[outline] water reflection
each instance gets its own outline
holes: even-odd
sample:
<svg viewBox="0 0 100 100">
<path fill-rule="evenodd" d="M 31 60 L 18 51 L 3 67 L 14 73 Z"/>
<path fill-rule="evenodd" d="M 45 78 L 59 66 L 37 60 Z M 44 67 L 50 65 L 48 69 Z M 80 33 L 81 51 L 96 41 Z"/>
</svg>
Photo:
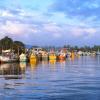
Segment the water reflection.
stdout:
<svg viewBox="0 0 100 100">
<path fill-rule="evenodd" d="M 44 66 L 48 64 L 49 63 L 47 59 L 47 61 L 45 60 L 46 61 L 42 61 L 42 65 Z"/>
<path fill-rule="evenodd" d="M 35 60 L 33 61 L 31 61 L 30 64 L 31 70 L 35 70 L 38 64 L 39 63 Z"/>
<path fill-rule="evenodd" d="M 26 66 L 26 62 L 20 62 L 20 66 L 21 70 L 25 70 Z"/>
<path fill-rule="evenodd" d="M 61 67 L 65 67 L 66 65 L 66 60 L 59 60 L 59 63 Z"/>
<path fill-rule="evenodd" d="M 25 73 L 25 64 L 20 64 L 20 67 L 18 63 L 13 63 L 7 64 L 9 63 L 5 64 L 1 64 L 0 67 L 0 75 L 6 79 L 19 79 L 23 77 L 21 75 Z"/>
<path fill-rule="evenodd" d="M 86 57 L 79 57 L 72 59 L 63 60 L 55 61 L 57 60 L 43 61 L 39 62 L 35 61 L 29 62 L 28 64 L 24 63 L 2 64 L 0 67 L 0 100 L 13 100 L 15 97 L 16 99 L 17 100 L 99 100 L 100 94 L 100 56 L 94 57 L 88 56 Z M 24 74 L 24 78 L 23 76 Z"/>
<path fill-rule="evenodd" d="M 56 64 L 56 60 L 49 60 L 49 62 L 50 64 L 55 65 Z"/>
<path fill-rule="evenodd" d="M 56 60 L 49 60 L 49 66 L 52 70 L 56 70 Z"/>
<path fill-rule="evenodd" d="M 98 55 L 95 59 L 97 60 L 98 64 L 100 64 L 100 55 Z"/>
</svg>

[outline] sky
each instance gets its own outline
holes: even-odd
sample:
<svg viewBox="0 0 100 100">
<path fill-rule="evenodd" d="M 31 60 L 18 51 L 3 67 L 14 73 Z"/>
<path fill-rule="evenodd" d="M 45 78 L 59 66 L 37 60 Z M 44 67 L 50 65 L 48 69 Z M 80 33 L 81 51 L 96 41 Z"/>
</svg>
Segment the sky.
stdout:
<svg viewBox="0 0 100 100">
<path fill-rule="evenodd" d="M 89 45 L 100 45 L 100 0 L 0 0 L 0 39 L 6 36 L 8 36 L 13 39 L 16 40 L 24 42 L 26 44 L 44 46 L 50 46 L 55 45 L 53 46 L 71 45 L 76 45 L 80 46 Z"/>
</svg>

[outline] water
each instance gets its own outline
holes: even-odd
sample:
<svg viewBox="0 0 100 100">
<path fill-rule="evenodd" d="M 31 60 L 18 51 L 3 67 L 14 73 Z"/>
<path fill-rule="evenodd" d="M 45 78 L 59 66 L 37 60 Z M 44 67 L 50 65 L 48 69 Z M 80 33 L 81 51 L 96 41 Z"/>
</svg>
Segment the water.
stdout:
<svg viewBox="0 0 100 100">
<path fill-rule="evenodd" d="M 69 59 L 65 61 L 56 62 L 54 61 L 48 62 L 44 61 L 37 63 L 33 62 L 32 64 L 20 63 L 21 64 L 16 63 L 10 64 L 4 64 L 0 65 L 0 100 L 100 100 L 100 58 L 99 56 L 95 57 L 88 56 L 86 57 L 82 57 L 73 59 Z"/>
</svg>

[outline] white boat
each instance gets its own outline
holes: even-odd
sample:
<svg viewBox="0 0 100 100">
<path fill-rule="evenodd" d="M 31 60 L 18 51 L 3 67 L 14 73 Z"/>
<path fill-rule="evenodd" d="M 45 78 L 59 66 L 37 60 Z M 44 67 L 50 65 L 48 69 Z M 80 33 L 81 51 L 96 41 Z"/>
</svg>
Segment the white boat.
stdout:
<svg viewBox="0 0 100 100">
<path fill-rule="evenodd" d="M 82 51 L 78 51 L 77 53 L 80 57 L 81 55 L 82 57 L 83 53 Z"/>
<path fill-rule="evenodd" d="M 26 54 L 22 53 L 19 57 L 19 61 L 22 62 L 26 62 L 27 60 Z"/>
<path fill-rule="evenodd" d="M 5 56 L 0 56 L 0 59 L 1 63 L 5 63 L 14 62 L 18 60 L 16 59 L 15 59 Z"/>
<path fill-rule="evenodd" d="M 99 48 L 96 54 L 99 55 L 100 55 L 100 53 Z"/>
<path fill-rule="evenodd" d="M 0 57 L 0 62 L 2 63 L 6 63 L 13 62 L 17 61 L 17 59 L 14 53 L 12 52 L 10 51 L 12 50 L 2 50 L 2 53 Z"/>
</svg>

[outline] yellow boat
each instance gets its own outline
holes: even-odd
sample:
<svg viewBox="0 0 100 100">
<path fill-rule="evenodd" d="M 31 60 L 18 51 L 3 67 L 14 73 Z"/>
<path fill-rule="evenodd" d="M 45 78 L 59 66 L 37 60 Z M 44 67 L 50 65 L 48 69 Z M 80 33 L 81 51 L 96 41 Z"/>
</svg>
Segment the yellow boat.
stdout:
<svg viewBox="0 0 100 100">
<path fill-rule="evenodd" d="M 49 60 L 49 63 L 52 64 L 56 64 L 56 60 Z"/>
<path fill-rule="evenodd" d="M 56 60 L 56 58 L 57 58 L 55 54 L 50 54 L 49 56 L 49 60 Z"/>
<path fill-rule="evenodd" d="M 74 52 L 72 52 L 71 55 L 71 59 L 74 60 L 75 56 Z"/>
<path fill-rule="evenodd" d="M 71 58 L 74 58 L 75 56 L 74 52 L 71 53 Z"/>
<path fill-rule="evenodd" d="M 32 54 L 31 54 L 30 58 L 30 62 L 34 62 L 38 60 L 37 59 L 36 55 Z"/>
</svg>

